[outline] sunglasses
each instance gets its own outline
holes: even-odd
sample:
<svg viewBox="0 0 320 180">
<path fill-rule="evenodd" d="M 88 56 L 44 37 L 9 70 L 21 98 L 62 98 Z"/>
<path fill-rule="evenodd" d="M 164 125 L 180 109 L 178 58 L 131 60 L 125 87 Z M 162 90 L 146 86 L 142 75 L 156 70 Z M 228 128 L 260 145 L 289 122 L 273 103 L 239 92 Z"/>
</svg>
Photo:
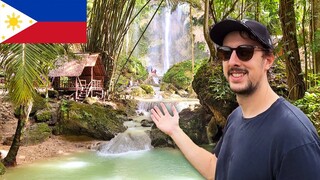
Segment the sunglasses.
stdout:
<svg viewBox="0 0 320 180">
<path fill-rule="evenodd" d="M 243 61 L 249 61 L 253 56 L 255 50 L 266 51 L 268 50 L 258 46 L 248 45 L 240 45 L 239 47 L 233 48 L 226 46 L 219 46 L 217 49 L 217 59 L 219 60 L 228 61 L 230 58 L 233 51 L 235 50 L 238 58 Z"/>
</svg>

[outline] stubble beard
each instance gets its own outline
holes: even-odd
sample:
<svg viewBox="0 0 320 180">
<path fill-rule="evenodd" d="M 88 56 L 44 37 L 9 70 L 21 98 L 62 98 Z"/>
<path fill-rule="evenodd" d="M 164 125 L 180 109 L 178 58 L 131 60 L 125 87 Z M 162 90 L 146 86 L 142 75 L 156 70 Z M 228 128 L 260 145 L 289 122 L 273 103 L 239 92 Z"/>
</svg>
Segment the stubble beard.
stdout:
<svg viewBox="0 0 320 180">
<path fill-rule="evenodd" d="M 256 93 L 257 87 L 259 85 L 255 84 L 257 85 L 253 85 L 253 84 L 250 80 L 247 85 L 243 88 L 232 88 L 230 84 L 230 88 L 232 92 L 233 91 L 236 95 L 245 96 L 249 96 L 253 94 L 255 91 Z"/>
</svg>

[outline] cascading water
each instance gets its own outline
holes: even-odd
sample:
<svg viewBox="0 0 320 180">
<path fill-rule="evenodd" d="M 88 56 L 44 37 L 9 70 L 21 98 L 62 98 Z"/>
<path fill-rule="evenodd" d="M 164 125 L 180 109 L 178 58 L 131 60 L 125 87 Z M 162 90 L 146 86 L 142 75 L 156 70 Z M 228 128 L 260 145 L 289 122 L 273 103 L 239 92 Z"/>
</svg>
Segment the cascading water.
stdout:
<svg viewBox="0 0 320 180">
<path fill-rule="evenodd" d="M 171 36 L 170 30 L 171 28 L 171 9 L 170 7 L 166 7 L 165 10 L 165 29 L 165 38 L 164 47 L 165 51 L 163 63 L 163 72 L 165 72 L 169 69 L 170 65 L 170 54 Z"/>
<path fill-rule="evenodd" d="M 137 114 L 141 116 L 146 119 L 150 119 L 150 110 L 156 106 L 160 107 L 160 103 L 164 103 L 165 105 L 168 109 L 171 114 L 172 114 L 171 110 L 171 106 L 174 105 L 177 111 L 180 112 L 184 109 L 189 108 L 194 109 L 195 106 L 200 104 L 198 99 L 186 98 L 177 97 L 177 98 L 172 97 L 170 98 L 163 98 L 162 96 L 162 92 L 160 91 L 160 87 L 154 87 L 153 85 L 153 87 L 155 94 L 153 98 L 135 98 L 139 101 L 138 102 Z"/>
<path fill-rule="evenodd" d="M 148 134 L 144 131 L 133 131 L 127 130 L 126 132 L 122 133 L 119 134 L 110 141 L 108 143 L 101 145 L 98 149 L 100 153 L 105 154 L 118 154 L 130 152 L 134 151 L 149 150 L 153 148 L 151 145 L 151 140 Z"/>
<path fill-rule="evenodd" d="M 120 154 L 132 152 L 136 151 L 140 151 L 149 150 L 153 148 L 151 144 L 151 140 L 147 131 L 151 129 L 150 127 L 142 127 L 140 123 L 141 122 L 133 121 L 127 121 L 123 123 L 125 124 L 124 125 L 129 128 L 125 131 L 126 132 L 120 133 L 108 142 L 100 145 L 98 149 L 98 153 L 106 155 L 115 154 Z"/>
<path fill-rule="evenodd" d="M 180 99 L 161 99 L 163 100 L 155 99 L 137 99 L 139 100 L 138 105 L 138 113 L 139 113 L 144 116 L 149 117 L 150 117 L 150 110 L 156 106 L 160 107 L 160 103 L 164 103 L 165 105 L 168 109 L 171 114 L 172 114 L 171 109 L 171 105 L 174 105 L 177 111 L 180 112 L 184 109 L 189 108 L 195 108 L 193 107 L 199 104 L 199 100 L 197 99 L 186 99 L 182 98 Z"/>
<path fill-rule="evenodd" d="M 151 67 L 157 70 L 157 73 L 160 77 L 163 76 L 172 65 L 185 60 L 191 59 L 190 40 L 188 32 L 189 26 L 184 22 L 187 22 L 189 18 L 188 14 L 189 12 L 189 5 L 185 4 L 180 4 L 174 9 L 171 7 L 163 7 L 160 11 L 154 18 L 151 23 L 146 33 L 145 40 L 147 41 L 148 47 L 147 53 L 142 58 L 140 53 L 138 56 L 141 60 L 145 62 L 146 67 Z"/>
</svg>

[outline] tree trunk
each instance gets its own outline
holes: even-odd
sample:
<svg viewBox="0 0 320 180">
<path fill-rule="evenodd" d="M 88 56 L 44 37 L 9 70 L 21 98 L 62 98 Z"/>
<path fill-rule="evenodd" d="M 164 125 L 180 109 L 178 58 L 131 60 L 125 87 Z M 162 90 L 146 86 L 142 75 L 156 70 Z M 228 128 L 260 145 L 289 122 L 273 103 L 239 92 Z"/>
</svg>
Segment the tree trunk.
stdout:
<svg viewBox="0 0 320 180">
<path fill-rule="evenodd" d="M 285 54 L 286 64 L 286 69 L 287 79 L 289 90 L 289 99 L 296 100 L 303 97 L 305 92 L 305 88 L 301 66 L 299 51 L 297 42 L 296 31 L 296 24 L 294 6 L 294 0 L 281 0 L 279 9 L 280 9 L 279 13 L 283 35 L 283 40 L 284 46 L 283 46 Z"/>
<path fill-rule="evenodd" d="M 214 58 L 213 58 L 215 55 L 215 51 L 214 44 L 209 35 L 209 0 L 205 0 L 205 6 L 204 17 L 204 21 L 203 25 L 204 24 L 203 28 L 205 40 L 206 40 L 210 53 L 210 58 L 211 62 Z"/>
<path fill-rule="evenodd" d="M 21 105 L 19 108 L 20 113 L 19 114 L 17 127 L 15 133 L 12 144 L 6 157 L 4 158 L 3 163 L 6 167 L 14 166 L 17 164 L 16 159 L 20 146 L 21 138 L 23 130 L 27 121 L 28 121 L 28 117 L 30 113 L 32 107 L 32 103 L 28 103 L 30 104 L 26 106 Z"/>
<path fill-rule="evenodd" d="M 194 58 L 195 60 L 194 53 L 194 38 L 193 29 L 192 14 L 192 6 L 190 5 L 189 13 L 190 25 L 190 29 L 191 45 L 191 54 L 192 70 L 192 79 L 194 75 L 194 65 L 195 64 L 194 60 L 195 62 Z"/>
<path fill-rule="evenodd" d="M 316 46 L 314 56 L 315 54 L 314 63 L 315 73 L 320 73 L 320 45 L 319 47 L 320 39 L 320 0 L 313 0 L 313 12 L 311 18 L 313 18 L 314 26 L 313 28 L 314 32 L 314 37 L 313 41 L 315 46 Z"/>
</svg>

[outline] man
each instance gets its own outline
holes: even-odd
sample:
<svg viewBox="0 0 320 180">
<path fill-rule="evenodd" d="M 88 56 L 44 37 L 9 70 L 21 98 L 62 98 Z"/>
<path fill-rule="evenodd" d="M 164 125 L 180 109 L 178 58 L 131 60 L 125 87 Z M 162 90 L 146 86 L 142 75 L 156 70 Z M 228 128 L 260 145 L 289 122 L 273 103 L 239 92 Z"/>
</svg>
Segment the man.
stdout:
<svg viewBox="0 0 320 180">
<path fill-rule="evenodd" d="M 311 180 L 320 180 L 320 141 L 315 129 L 311 122 L 300 110 L 278 95 L 271 89 L 267 77 L 267 72 L 274 62 L 273 47 L 269 32 L 265 26 L 253 20 L 244 20 L 240 21 L 228 19 L 215 24 L 210 31 L 210 37 L 217 46 L 217 60 L 222 61 L 224 74 L 229 83 L 231 90 L 235 92 L 239 107 L 234 110 L 228 118 L 224 133 L 214 150 L 212 154 L 194 144 L 188 136 L 179 128 L 179 117 L 176 109 L 172 106 L 173 115 L 171 116 L 165 106 L 161 104 L 163 112 L 157 107 L 151 110 L 151 117 L 157 127 L 172 138 L 185 156 L 190 162 L 206 179 L 231 180 L 262 180 L 266 179 Z"/>
</svg>

